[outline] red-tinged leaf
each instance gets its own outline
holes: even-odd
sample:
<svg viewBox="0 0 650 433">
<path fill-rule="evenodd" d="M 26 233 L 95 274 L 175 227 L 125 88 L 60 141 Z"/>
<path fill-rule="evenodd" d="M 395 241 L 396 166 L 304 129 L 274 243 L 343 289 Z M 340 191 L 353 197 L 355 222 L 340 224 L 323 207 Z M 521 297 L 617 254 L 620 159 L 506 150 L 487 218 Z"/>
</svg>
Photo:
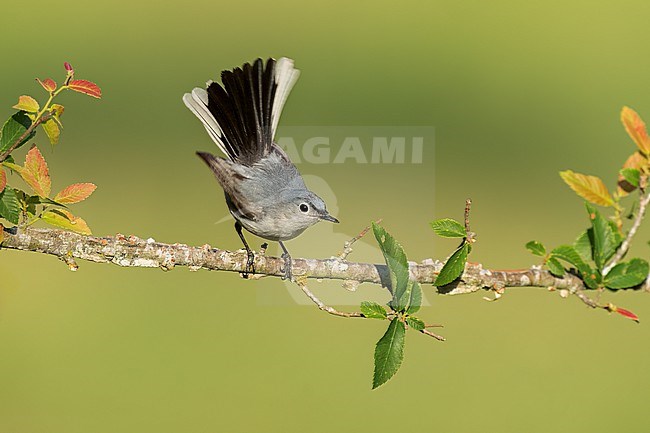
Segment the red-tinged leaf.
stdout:
<svg viewBox="0 0 650 433">
<path fill-rule="evenodd" d="M 635 151 L 626 161 L 623 166 L 622 169 L 631 168 L 641 170 L 648 165 L 648 161 L 639 151 Z M 637 188 L 627 182 L 623 176 L 619 173 L 618 182 L 618 191 L 621 196 L 625 196 Z"/>
<path fill-rule="evenodd" d="M 51 79 L 39 80 L 41 79 L 36 78 L 36 79 L 39 83 L 46 91 L 51 92 L 55 90 L 56 90 L 57 85 L 55 81 Z"/>
<path fill-rule="evenodd" d="M 58 125 L 57 121 L 52 118 L 51 119 L 41 124 L 42 127 L 49 139 L 51 144 L 55 145 L 58 143 L 60 135 L 60 129 Z"/>
<path fill-rule="evenodd" d="M 51 188 L 51 181 L 48 168 L 44 158 L 37 147 L 33 146 L 26 156 L 24 167 L 20 173 L 24 181 L 41 197 L 46 198 L 50 194 Z"/>
<path fill-rule="evenodd" d="M 101 90 L 95 83 L 85 80 L 71 80 L 68 85 L 70 89 L 78 92 L 83 93 L 96 98 L 101 98 Z"/>
<path fill-rule="evenodd" d="M 72 73 L 73 71 L 73 67 L 68 62 L 64 62 L 64 67 L 67 72 L 68 70 L 68 73 Z"/>
<path fill-rule="evenodd" d="M 650 139 L 645 124 L 638 114 L 632 109 L 628 107 L 623 107 L 621 114 L 621 120 L 628 134 L 636 144 L 641 152 L 646 155 L 650 155 Z"/>
<path fill-rule="evenodd" d="M 0 193 L 3 191 L 6 186 L 6 175 L 5 171 L 1 168 L 0 169 Z"/>
<path fill-rule="evenodd" d="M 39 111 L 40 107 L 38 103 L 35 99 L 30 96 L 26 95 L 21 95 L 19 99 L 18 103 L 11 108 L 13 108 L 24 111 L 30 113 L 36 113 Z"/>
<path fill-rule="evenodd" d="M 608 310 L 608 311 L 615 312 L 636 322 L 639 323 L 639 319 L 637 315 L 630 311 L 622 308 L 620 308 L 610 303 L 604 308 Z"/>
<path fill-rule="evenodd" d="M 63 204 L 68 204 L 77 203 L 82 201 L 89 197 L 96 189 L 96 185 L 89 183 L 77 183 L 69 186 L 65 188 L 54 197 L 54 201 Z"/>
<path fill-rule="evenodd" d="M 592 203 L 603 206 L 612 206 L 615 202 L 601 179 L 595 176 L 591 176 L 573 172 L 572 170 L 567 170 L 559 173 L 560 175 L 567 185 L 576 192 L 579 196 Z"/>
<path fill-rule="evenodd" d="M 58 227 L 86 235 L 90 235 L 91 231 L 86 222 L 81 218 L 75 216 L 65 209 L 58 209 L 45 212 L 41 215 L 41 219 L 47 223 Z"/>
</svg>

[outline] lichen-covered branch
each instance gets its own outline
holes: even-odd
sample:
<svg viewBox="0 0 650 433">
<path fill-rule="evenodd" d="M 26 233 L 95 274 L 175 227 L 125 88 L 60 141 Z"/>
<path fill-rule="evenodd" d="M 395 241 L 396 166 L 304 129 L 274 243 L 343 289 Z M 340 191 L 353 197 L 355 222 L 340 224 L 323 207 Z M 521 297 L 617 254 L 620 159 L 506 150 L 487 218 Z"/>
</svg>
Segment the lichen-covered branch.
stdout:
<svg viewBox="0 0 650 433">
<path fill-rule="evenodd" d="M 76 259 L 129 267 L 148 267 L 169 270 L 177 266 L 185 266 L 192 270 L 202 269 L 237 272 L 243 272 L 248 258 L 245 251 L 231 251 L 216 249 L 209 246 L 194 247 L 179 243 L 168 244 L 149 239 L 121 235 L 101 237 L 87 236 L 57 229 L 27 228 L 16 232 L 5 228 L 1 248 L 29 251 L 52 255 L 64 261 L 74 271 L 77 267 Z M 468 263 L 460 280 L 447 286 L 436 288 L 440 294 L 456 295 L 485 290 L 501 291 L 507 287 L 536 287 L 551 288 L 581 295 L 584 288 L 582 281 L 578 277 L 568 274 L 559 279 L 546 271 L 535 267 L 521 270 L 489 270 L 478 264 Z M 311 259 L 295 258 L 293 262 L 293 273 L 296 278 L 334 279 L 356 283 L 367 282 L 385 285 L 389 281 L 388 268 L 383 264 L 359 263 L 336 258 L 322 259 Z M 444 263 L 438 260 L 427 259 L 420 263 L 410 263 L 411 278 L 423 284 L 432 284 Z M 283 259 L 262 254 L 255 254 L 255 267 L 257 275 L 282 276 Z"/>
</svg>

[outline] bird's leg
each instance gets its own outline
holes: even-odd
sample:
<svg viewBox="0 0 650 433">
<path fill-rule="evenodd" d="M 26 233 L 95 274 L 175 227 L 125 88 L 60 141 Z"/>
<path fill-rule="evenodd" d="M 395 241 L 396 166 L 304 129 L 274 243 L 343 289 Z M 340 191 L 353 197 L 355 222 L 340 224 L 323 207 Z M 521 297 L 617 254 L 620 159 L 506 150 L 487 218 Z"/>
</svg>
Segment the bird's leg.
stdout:
<svg viewBox="0 0 650 433">
<path fill-rule="evenodd" d="M 242 231 L 242 225 L 237 221 L 235 224 L 235 228 L 238 234 L 244 245 L 247 252 L 247 262 L 245 270 L 244 269 L 243 275 L 245 278 L 248 277 L 248 274 L 255 274 L 254 259 L 254 253 L 249 247 L 246 241 Z"/>
<path fill-rule="evenodd" d="M 278 241 L 281 248 L 282 248 L 283 252 L 282 256 L 281 256 L 284 260 L 285 261 L 284 265 L 284 269 L 280 269 L 285 273 L 282 279 L 287 279 L 291 281 L 292 279 L 292 260 L 290 255 L 288 251 L 284 245 L 282 241 Z"/>
</svg>

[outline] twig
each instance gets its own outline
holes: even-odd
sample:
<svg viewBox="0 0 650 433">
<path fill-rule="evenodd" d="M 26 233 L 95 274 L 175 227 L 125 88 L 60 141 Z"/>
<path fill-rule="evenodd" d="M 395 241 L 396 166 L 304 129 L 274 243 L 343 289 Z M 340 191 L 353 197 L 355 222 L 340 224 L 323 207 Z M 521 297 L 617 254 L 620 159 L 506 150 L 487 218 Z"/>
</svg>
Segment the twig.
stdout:
<svg viewBox="0 0 650 433">
<path fill-rule="evenodd" d="M 319 309 L 328 313 L 339 317 L 352 318 L 364 318 L 363 314 L 359 312 L 343 312 L 339 311 L 332 307 L 325 304 L 312 292 L 307 287 L 305 279 L 296 281 L 296 283 L 307 296 L 310 299 L 317 305 Z"/>
<path fill-rule="evenodd" d="M 31 134 L 35 128 L 42 123 L 48 121 L 54 114 L 50 111 L 37 118 L 15 142 L 6 150 L 0 154 L 0 163 L 6 160 L 9 156 L 23 140 Z"/>
<path fill-rule="evenodd" d="M 471 233 L 469 219 L 472 201 L 469 197 L 466 201 L 465 209 L 464 214 L 465 229 L 467 234 Z"/>
<path fill-rule="evenodd" d="M 443 337 L 432 332 L 427 330 L 428 329 L 423 329 L 419 331 L 424 334 L 432 337 L 440 341 L 445 341 L 447 340 Z"/>
<path fill-rule="evenodd" d="M 650 188 L 649 188 L 644 197 L 643 194 L 639 203 L 639 207 L 637 215 L 625 239 L 617 251 L 615 255 L 603 269 L 603 275 L 605 275 L 615 266 L 620 262 L 627 252 L 631 244 L 632 240 L 641 224 L 650 201 Z"/>
<path fill-rule="evenodd" d="M 354 243 L 366 235 L 369 230 L 370 230 L 371 226 L 367 226 L 356 236 L 345 242 L 343 250 L 337 257 L 341 260 L 346 260 L 349 254 L 353 251 L 352 246 Z M 379 219 L 374 223 L 380 224 L 383 219 Z"/>
</svg>

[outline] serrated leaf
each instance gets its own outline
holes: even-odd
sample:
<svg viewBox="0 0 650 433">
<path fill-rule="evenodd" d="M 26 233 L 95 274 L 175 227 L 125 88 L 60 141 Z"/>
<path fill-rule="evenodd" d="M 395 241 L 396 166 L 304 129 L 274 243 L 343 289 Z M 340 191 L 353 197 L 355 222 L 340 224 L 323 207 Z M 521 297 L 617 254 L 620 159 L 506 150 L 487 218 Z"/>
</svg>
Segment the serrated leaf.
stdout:
<svg viewBox="0 0 650 433">
<path fill-rule="evenodd" d="M 541 256 L 542 257 L 546 255 L 546 250 L 543 244 L 537 241 L 532 240 L 534 241 L 529 241 L 525 246 L 531 253 L 537 256 Z"/>
<path fill-rule="evenodd" d="M 91 231 L 85 221 L 81 218 L 75 216 L 65 209 L 57 209 L 55 210 L 48 210 L 41 215 L 41 219 L 48 224 L 78 233 L 86 235 L 90 235 Z"/>
<path fill-rule="evenodd" d="M 406 319 L 408 326 L 418 331 L 425 329 L 425 323 L 417 317 L 409 316 Z"/>
<path fill-rule="evenodd" d="M 560 172 L 560 175 L 567 185 L 576 192 L 579 196 L 592 203 L 604 206 L 612 206 L 615 202 L 601 179 L 595 176 L 586 175 L 574 172 L 570 170 Z"/>
<path fill-rule="evenodd" d="M 650 155 L 650 141 L 645 124 L 638 114 L 632 109 L 628 107 L 623 107 L 621 114 L 621 120 L 628 134 L 636 144 L 640 151 L 647 155 Z"/>
<path fill-rule="evenodd" d="M 27 112 L 32 113 L 36 113 L 40 110 L 40 106 L 36 100 L 30 96 L 26 95 L 21 95 L 19 99 L 18 103 L 11 108 L 13 108 Z"/>
<path fill-rule="evenodd" d="M 565 261 L 572 265 L 573 267 L 582 272 L 583 270 L 587 269 L 587 265 L 582 259 L 581 255 L 577 252 L 573 246 L 567 245 L 562 245 L 555 248 L 550 252 L 551 256 Z"/>
<path fill-rule="evenodd" d="M 24 111 L 19 111 L 9 118 L 2 128 L 2 132 L 0 138 L 0 152 L 3 152 L 7 150 L 23 135 L 32 124 L 31 120 Z M 34 136 L 35 132 L 32 132 L 29 136 L 25 137 L 16 148 L 20 147 Z"/>
<path fill-rule="evenodd" d="M 422 301 L 422 291 L 420 286 L 418 282 L 413 281 L 409 281 L 410 289 L 406 291 L 408 291 L 410 295 L 410 298 L 407 303 L 406 308 L 406 312 L 410 314 L 417 312 L 420 308 Z"/>
<path fill-rule="evenodd" d="M 23 179 L 40 197 L 47 197 L 51 191 L 51 181 L 48 168 L 44 158 L 36 146 L 33 146 L 26 155 L 25 163 L 20 174 Z"/>
<path fill-rule="evenodd" d="M 14 224 L 18 224 L 20 215 L 20 204 L 17 197 L 16 192 L 13 188 L 5 188 L 0 194 L 0 217 L 1 217 Z"/>
<path fill-rule="evenodd" d="M 439 236 L 447 238 L 463 238 L 467 236 L 467 234 L 464 226 L 456 220 L 448 218 L 441 219 L 431 222 L 430 224 L 435 233 Z"/>
<path fill-rule="evenodd" d="M 463 243 L 463 245 L 458 248 L 447 261 L 434 282 L 434 285 L 440 287 L 449 284 L 461 276 L 464 270 L 470 247 L 468 243 Z"/>
<path fill-rule="evenodd" d="M 40 124 L 41 125 L 49 140 L 52 145 L 56 145 L 58 143 L 60 135 L 60 129 L 57 122 L 52 118 L 45 122 Z"/>
<path fill-rule="evenodd" d="M 405 340 L 405 328 L 404 323 L 397 318 L 393 318 L 386 332 L 376 344 L 374 358 L 375 364 L 372 389 L 374 389 L 382 385 L 395 375 L 402 363 Z"/>
<path fill-rule="evenodd" d="M 617 245 L 617 241 L 611 226 L 605 218 L 592 206 L 586 203 L 586 208 L 592 224 L 592 230 L 593 238 L 592 243 L 594 250 L 594 261 L 598 270 L 601 272 L 607 260 L 615 253 Z"/>
<path fill-rule="evenodd" d="M 96 185 L 89 183 L 77 183 L 68 186 L 54 196 L 54 201 L 63 204 L 71 204 L 80 202 L 84 200 L 90 196 L 96 189 Z"/>
<path fill-rule="evenodd" d="M 647 278 L 650 271 L 650 267 L 647 261 L 639 258 L 634 258 L 628 262 L 620 263 L 613 267 L 605 277 L 604 280 L 605 286 L 611 289 L 624 289 L 634 287 L 641 284 Z"/>
<path fill-rule="evenodd" d="M 382 319 L 387 319 L 387 313 L 384 307 L 374 302 L 368 301 L 363 301 L 360 306 L 361 313 L 367 318 Z"/>
<path fill-rule="evenodd" d="M 2 192 L 6 186 L 6 175 L 5 171 L 1 168 L 0 169 L 0 192 Z"/>
<path fill-rule="evenodd" d="M 94 83 L 90 81 L 86 80 L 71 80 L 68 85 L 69 89 L 97 98 L 101 98 L 101 89 Z"/>
<path fill-rule="evenodd" d="M 561 277 L 565 274 L 565 270 L 561 263 L 554 257 L 549 257 L 546 262 L 546 264 L 552 274 L 556 276 Z"/>
<path fill-rule="evenodd" d="M 388 267 L 391 280 L 391 285 L 390 289 L 393 296 L 392 304 L 398 304 L 407 288 L 409 279 L 409 271 L 407 259 L 404 251 L 400 244 L 381 226 L 373 222 L 372 224 L 373 232 L 383 254 Z M 393 308 L 397 308 L 395 305 Z"/>
<path fill-rule="evenodd" d="M 639 188 L 641 174 L 639 170 L 634 168 L 624 168 L 619 172 L 628 183 L 636 188 Z"/>
<path fill-rule="evenodd" d="M 44 80 L 40 80 L 39 78 L 36 78 L 37 82 L 47 91 L 50 92 L 54 92 L 52 91 L 56 90 L 57 86 L 56 82 L 53 80 L 48 78 Z"/>
<path fill-rule="evenodd" d="M 592 254 L 592 247 L 590 237 L 587 231 L 584 231 L 576 240 L 574 243 L 574 248 L 581 258 L 585 263 L 593 259 Z"/>
</svg>

